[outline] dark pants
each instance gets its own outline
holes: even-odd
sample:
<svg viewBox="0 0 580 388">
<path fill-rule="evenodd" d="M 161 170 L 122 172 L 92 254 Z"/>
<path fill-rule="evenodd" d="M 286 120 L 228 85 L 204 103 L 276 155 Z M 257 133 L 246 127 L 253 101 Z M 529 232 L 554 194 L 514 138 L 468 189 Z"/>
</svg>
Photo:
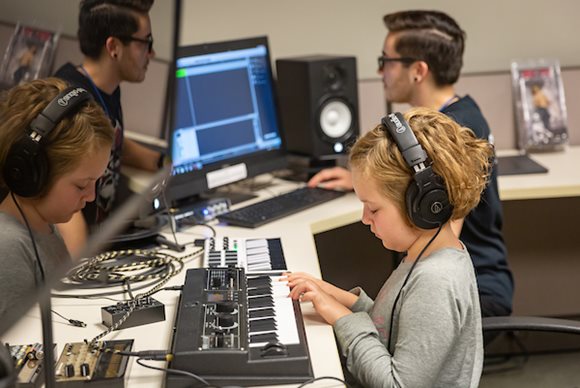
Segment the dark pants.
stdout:
<svg viewBox="0 0 580 388">
<path fill-rule="evenodd" d="M 504 316 L 508 316 L 511 314 L 511 310 L 506 308 L 505 306 L 499 305 L 489 297 L 481 296 L 480 300 L 481 310 L 482 317 Z M 488 332 L 484 332 L 484 347 L 493 341 L 500 333 L 500 331 L 492 331 Z"/>
</svg>

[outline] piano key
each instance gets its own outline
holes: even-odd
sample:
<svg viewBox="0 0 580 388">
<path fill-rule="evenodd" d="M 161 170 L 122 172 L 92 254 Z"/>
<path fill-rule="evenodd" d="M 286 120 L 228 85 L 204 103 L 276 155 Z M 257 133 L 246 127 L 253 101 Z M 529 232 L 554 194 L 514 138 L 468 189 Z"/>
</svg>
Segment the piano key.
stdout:
<svg viewBox="0 0 580 388">
<path fill-rule="evenodd" d="M 254 321 L 263 319 L 267 312 L 272 312 L 272 309 L 256 309 L 258 302 L 266 304 L 264 297 L 271 298 L 276 326 L 275 333 L 278 341 L 287 345 L 300 343 L 294 312 L 294 308 L 292 300 L 288 296 L 290 291 L 286 281 L 280 281 L 281 276 L 253 276 L 249 275 L 247 280 L 248 284 L 260 284 L 261 288 L 255 288 L 252 290 L 262 290 L 266 292 L 265 296 L 248 296 L 250 323 L 250 335 L 255 334 L 266 334 L 256 330 L 265 328 L 257 324 L 252 325 Z M 260 342 L 256 336 L 251 342 L 252 347 L 264 346 L 268 341 L 264 342 Z M 269 283 L 270 288 L 263 287 L 265 283 Z M 259 317 L 252 315 L 257 313 L 261 315 Z M 248 288 L 248 293 L 253 289 Z"/>
<path fill-rule="evenodd" d="M 276 321 L 272 316 L 268 318 L 256 319 L 250 321 L 250 332 L 253 333 L 265 332 L 276 331 L 277 328 Z"/>
<path fill-rule="evenodd" d="M 271 287 L 261 287 L 259 288 L 248 288 L 248 296 L 256 296 L 263 295 L 271 290 Z"/>
<path fill-rule="evenodd" d="M 256 334 L 250 334 L 250 347 L 259 347 L 263 346 L 269 342 L 274 342 L 278 341 L 278 337 L 277 337 L 276 333 L 272 332 L 268 333 Z"/>
<path fill-rule="evenodd" d="M 274 305 L 273 300 L 271 296 L 259 296 L 257 297 L 249 297 L 248 300 L 248 305 L 250 309 L 254 308 L 265 307 L 270 307 Z"/>
<path fill-rule="evenodd" d="M 254 309 L 250 311 L 249 312 L 249 317 L 250 319 L 257 318 L 270 317 L 275 316 L 275 313 L 273 308 L 263 308 L 261 309 Z"/>
<path fill-rule="evenodd" d="M 285 270 L 286 267 L 280 239 L 267 239 L 263 238 L 257 239 L 233 238 L 225 237 L 221 239 L 212 238 L 207 239 L 205 245 L 206 253 L 204 257 L 204 266 L 213 268 L 218 267 L 237 266 L 245 269 L 247 273 L 256 272 L 270 272 L 273 270 Z"/>
</svg>

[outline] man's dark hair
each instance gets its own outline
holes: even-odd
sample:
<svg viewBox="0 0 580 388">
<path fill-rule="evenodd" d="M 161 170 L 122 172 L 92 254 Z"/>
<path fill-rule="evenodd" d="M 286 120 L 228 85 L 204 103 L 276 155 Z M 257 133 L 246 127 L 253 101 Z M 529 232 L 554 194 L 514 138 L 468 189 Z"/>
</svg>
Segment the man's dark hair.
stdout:
<svg viewBox="0 0 580 388">
<path fill-rule="evenodd" d="M 80 5 L 78 36 L 81 52 L 89 58 L 98 59 L 108 37 L 128 37 L 133 35 L 139 28 L 135 12 L 145 14 L 147 14 L 153 5 L 154 0 L 83 0 Z"/>
<path fill-rule="evenodd" d="M 395 49 L 402 57 L 410 57 L 427 63 L 433 75 L 435 83 L 439 86 L 454 84 L 459 77 L 463 62 L 463 54 L 466 35 L 453 18 L 443 12 L 435 11 L 415 10 L 411 11 L 403 11 L 385 15 L 383 19 L 388 31 L 398 33 Z"/>
</svg>

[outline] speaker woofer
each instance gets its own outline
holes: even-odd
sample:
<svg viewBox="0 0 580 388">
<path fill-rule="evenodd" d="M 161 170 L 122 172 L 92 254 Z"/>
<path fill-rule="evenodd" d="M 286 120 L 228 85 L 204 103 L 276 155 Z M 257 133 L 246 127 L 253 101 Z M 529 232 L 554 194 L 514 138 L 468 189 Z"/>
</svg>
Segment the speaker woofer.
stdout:
<svg viewBox="0 0 580 388">
<path fill-rule="evenodd" d="M 337 141 L 343 138 L 348 134 L 351 127 L 353 115 L 350 108 L 346 102 L 340 99 L 333 99 L 323 103 L 320 108 L 319 121 L 321 131 L 323 135 L 333 141 Z"/>
</svg>

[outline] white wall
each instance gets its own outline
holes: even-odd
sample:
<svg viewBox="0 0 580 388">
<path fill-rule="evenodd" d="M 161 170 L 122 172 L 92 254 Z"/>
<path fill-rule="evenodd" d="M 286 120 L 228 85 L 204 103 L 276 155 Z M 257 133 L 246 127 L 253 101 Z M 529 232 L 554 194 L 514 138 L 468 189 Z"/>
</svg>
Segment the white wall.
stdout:
<svg viewBox="0 0 580 388">
<path fill-rule="evenodd" d="M 469 73 L 482 71 L 507 70 L 512 59 L 517 58 L 554 57 L 560 59 L 562 66 L 580 65 L 580 24 L 577 20 L 580 13 L 580 2 L 573 0 L 489 0 L 485 1 L 467 0 L 236 0 L 183 0 L 182 25 L 182 43 L 189 44 L 268 34 L 274 58 L 318 53 L 356 55 L 360 79 L 376 77 L 376 58 L 380 53 L 386 31 L 382 22 L 382 16 L 387 13 L 404 9 L 438 9 L 446 12 L 458 20 L 468 35 L 464 71 Z M 0 0 L 0 21 L 14 22 L 19 21 L 34 22 L 49 28 L 60 29 L 66 34 L 75 36 L 79 0 Z M 156 0 L 151 13 L 156 50 L 159 58 L 169 60 L 173 25 L 173 0 Z"/>
<path fill-rule="evenodd" d="M 356 55 L 357 59 L 359 78 L 376 78 L 376 57 L 380 54 L 386 32 L 382 19 L 383 14 L 404 9 L 437 9 L 447 12 L 458 21 L 467 34 L 464 72 L 476 72 L 498 70 L 508 70 L 510 61 L 515 58 L 554 57 L 560 59 L 562 66 L 580 65 L 580 24 L 577 19 L 580 14 L 580 2 L 573 0 L 489 0 L 485 1 L 465 0 L 247 0 L 241 1 L 219 0 L 184 0 L 181 42 L 187 44 L 268 34 L 273 58 L 319 53 Z"/>
</svg>

